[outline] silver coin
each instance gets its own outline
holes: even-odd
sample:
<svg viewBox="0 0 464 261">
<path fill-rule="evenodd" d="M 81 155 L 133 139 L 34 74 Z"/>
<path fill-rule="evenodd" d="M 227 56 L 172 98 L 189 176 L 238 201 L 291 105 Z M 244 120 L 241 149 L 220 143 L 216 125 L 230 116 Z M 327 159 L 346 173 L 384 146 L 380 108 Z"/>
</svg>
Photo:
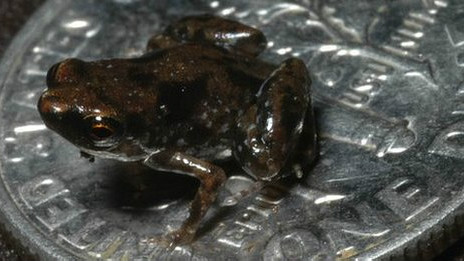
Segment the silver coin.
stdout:
<svg viewBox="0 0 464 261">
<path fill-rule="evenodd" d="M 315 0 L 275 1 L 189 0 L 164 1 L 108 0 L 49 0 L 19 34 L 5 55 L 0 66 L 1 100 L 0 120 L 1 156 L 0 218 L 33 253 L 45 260 L 105 259 L 112 260 L 217 260 L 218 255 L 224 260 L 360 260 L 416 257 L 429 258 L 460 235 L 457 229 L 462 223 L 464 198 L 464 108 L 463 103 L 464 31 L 462 27 L 464 6 L 459 0 L 353 1 Z M 92 60 L 111 57 L 132 57 L 141 55 L 148 38 L 182 16 L 205 12 L 225 16 L 262 29 L 270 42 L 262 58 L 277 63 L 290 56 L 300 57 L 307 63 L 312 75 L 320 142 L 320 156 L 313 170 L 300 182 L 269 187 L 232 207 L 220 207 L 222 198 L 251 185 L 252 181 L 237 170 L 232 172 L 217 203 L 210 209 L 195 243 L 168 251 L 164 247 L 145 243 L 145 238 L 161 235 L 179 226 L 187 214 L 189 200 L 195 191 L 196 181 L 165 173 L 152 173 L 144 168 L 100 159 L 92 164 L 78 156 L 78 150 L 44 127 L 36 110 L 36 101 L 44 86 L 46 70 L 54 63 L 71 56 Z"/>
</svg>

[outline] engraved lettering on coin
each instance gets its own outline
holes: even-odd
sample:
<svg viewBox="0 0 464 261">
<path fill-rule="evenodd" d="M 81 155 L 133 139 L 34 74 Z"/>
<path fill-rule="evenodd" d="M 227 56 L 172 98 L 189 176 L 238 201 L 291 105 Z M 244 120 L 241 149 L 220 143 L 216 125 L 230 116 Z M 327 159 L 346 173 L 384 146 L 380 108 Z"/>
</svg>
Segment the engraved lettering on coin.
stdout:
<svg viewBox="0 0 464 261">
<path fill-rule="evenodd" d="M 464 37 L 462 30 L 462 4 L 457 1 L 434 0 L 418 1 L 303 1 L 291 2 L 208 0 L 188 1 L 135 1 L 125 0 L 103 1 L 70 1 L 50 0 L 39 15 L 49 20 L 36 19 L 38 29 L 26 31 L 5 63 L 0 64 L 1 113 L 0 176 L 4 185 L 0 189 L 3 206 L 1 223 L 21 224 L 22 234 L 30 234 L 41 259 L 52 260 L 42 242 L 47 242 L 56 248 L 55 255 L 73 255 L 77 259 L 126 260 L 213 260 L 219 256 L 227 260 L 318 260 L 387 258 L 408 248 L 416 249 L 415 240 L 429 240 L 430 232 L 440 222 L 453 219 L 456 209 L 462 205 L 464 126 L 461 122 L 463 85 Z M 233 173 L 204 222 L 195 243 L 169 251 L 160 245 L 147 243 L 145 239 L 176 227 L 187 214 L 188 199 L 168 197 L 138 205 L 142 191 L 153 188 L 142 182 L 141 173 L 134 173 L 133 178 L 115 186 L 112 163 L 97 160 L 93 165 L 78 157 L 78 151 L 46 129 L 35 112 L 36 99 L 44 87 L 46 70 L 57 61 L 74 56 L 87 60 L 112 57 L 133 57 L 143 52 L 147 39 L 169 23 L 187 14 L 206 12 L 213 13 L 259 27 L 268 36 L 269 46 L 262 58 L 271 63 L 293 55 L 304 60 L 311 71 L 320 139 L 321 155 L 314 169 L 298 183 L 269 187 L 240 202 L 229 202 L 228 207 L 221 207 L 221 200 L 251 186 L 253 181 L 239 177 L 239 170 Z M 161 182 L 159 189 L 168 189 L 175 184 Z"/>
<path fill-rule="evenodd" d="M 34 210 L 37 214 L 37 218 L 43 226 L 45 226 L 49 231 L 53 231 L 69 222 L 73 219 L 84 213 L 88 210 L 74 199 L 66 197 L 56 197 L 44 204 Z"/>
<path fill-rule="evenodd" d="M 93 218 L 88 220 L 82 227 L 75 231 L 71 234 L 67 235 L 60 234 L 59 237 L 64 240 L 68 244 L 75 248 L 82 250 L 89 248 L 97 242 L 104 234 L 99 231 L 103 229 L 107 221 L 105 221 L 97 217 L 98 218 Z"/>
<path fill-rule="evenodd" d="M 50 200 L 54 198 L 62 195 L 69 194 L 69 190 L 68 190 L 63 182 L 59 180 L 52 176 L 38 176 L 21 186 L 19 190 L 21 197 L 28 207 L 33 208 L 43 204 Z"/>
<path fill-rule="evenodd" d="M 422 1 L 423 5 L 421 9 L 411 9 L 404 19 L 402 24 L 394 31 L 396 32 L 391 35 L 389 43 L 383 46 L 384 49 L 396 55 L 419 60 L 424 60 L 424 54 L 418 50 L 425 35 L 428 27 L 436 23 L 436 16 L 440 8 L 446 8 L 448 5 L 447 1 Z"/>
<path fill-rule="evenodd" d="M 285 260 L 325 260 L 332 260 L 334 257 L 327 254 L 327 243 L 321 240 L 312 233 L 311 231 L 302 229 L 296 229 L 290 231 L 279 233 L 273 236 L 265 248 L 263 255 L 263 259 L 272 261 Z"/>
<path fill-rule="evenodd" d="M 442 130 L 435 138 L 433 142 L 429 148 L 429 152 L 441 155 L 450 157 L 463 158 L 464 156 L 464 122 L 457 122 Z"/>
<path fill-rule="evenodd" d="M 407 178 L 400 178 L 388 186 L 383 190 L 376 193 L 375 197 L 377 198 L 389 207 L 395 213 L 406 221 L 409 221 L 418 216 L 438 201 L 439 197 L 424 195 L 422 189 L 415 185 L 413 181 Z"/>
<path fill-rule="evenodd" d="M 365 201 L 355 206 L 355 213 L 359 216 L 359 220 L 353 221 L 342 221 L 335 219 L 329 218 L 322 221 L 317 225 L 325 232 L 327 237 L 336 250 L 337 256 L 341 258 L 348 258 L 356 255 L 362 250 L 369 249 L 371 245 L 380 244 L 388 237 L 391 230 L 383 219 L 379 215 L 375 209 L 370 206 Z M 358 244 L 353 244 L 355 238 L 357 243 Z"/>
</svg>

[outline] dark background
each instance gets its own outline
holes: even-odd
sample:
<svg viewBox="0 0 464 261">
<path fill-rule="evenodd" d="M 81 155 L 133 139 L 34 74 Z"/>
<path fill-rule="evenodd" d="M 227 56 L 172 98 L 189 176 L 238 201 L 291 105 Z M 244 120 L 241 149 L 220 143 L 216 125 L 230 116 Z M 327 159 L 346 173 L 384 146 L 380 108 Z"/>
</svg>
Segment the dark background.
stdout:
<svg viewBox="0 0 464 261">
<path fill-rule="evenodd" d="M 15 35 L 21 28 L 28 18 L 40 5 L 45 0 L 0 0 L 0 57 L 2 57 L 8 45 Z M 19 242 L 14 239 L 14 235 L 12 235 L 5 230 L 0 223 L 0 261 L 33 261 L 34 259 L 27 250 L 22 247 Z M 461 239 L 433 261 L 464 261 L 464 239 Z"/>
</svg>

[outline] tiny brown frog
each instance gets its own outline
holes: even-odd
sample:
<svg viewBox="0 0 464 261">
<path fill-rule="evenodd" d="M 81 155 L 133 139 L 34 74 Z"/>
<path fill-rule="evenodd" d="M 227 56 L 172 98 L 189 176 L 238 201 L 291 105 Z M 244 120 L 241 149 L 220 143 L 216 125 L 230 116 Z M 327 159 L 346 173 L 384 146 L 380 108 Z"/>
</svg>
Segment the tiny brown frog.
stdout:
<svg viewBox="0 0 464 261">
<path fill-rule="evenodd" d="M 169 242 L 175 245 L 192 241 L 203 217 L 216 197 L 218 190 L 227 178 L 223 169 L 214 163 L 220 160 L 235 159 L 247 174 L 263 184 L 274 181 L 287 174 L 295 173 L 301 178 L 303 168 L 313 161 L 316 155 L 316 138 L 313 111 L 311 103 L 309 74 L 303 61 L 291 57 L 277 66 L 256 58 L 265 49 L 267 42 L 263 32 L 237 22 L 209 15 L 187 17 L 171 25 L 161 34 L 150 38 L 147 53 L 139 58 L 125 59 L 112 59 L 87 62 L 77 59 L 68 59 L 52 66 L 47 75 L 47 86 L 38 103 L 38 109 L 47 127 L 53 130 L 80 148 L 84 155 L 114 159 L 122 161 L 137 161 L 154 169 L 190 175 L 200 180 L 200 185 L 191 205 L 189 216 L 178 230 L 168 235 Z"/>
</svg>

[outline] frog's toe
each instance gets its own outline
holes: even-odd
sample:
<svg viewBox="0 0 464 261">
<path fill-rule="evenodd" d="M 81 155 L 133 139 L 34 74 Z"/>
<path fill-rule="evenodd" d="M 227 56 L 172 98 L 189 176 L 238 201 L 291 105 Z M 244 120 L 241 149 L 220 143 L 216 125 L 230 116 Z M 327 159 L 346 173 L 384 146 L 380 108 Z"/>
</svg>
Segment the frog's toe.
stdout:
<svg viewBox="0 0 464 261">
<path fill-rule="evenodd" d="M 162 236 L 153 236 L 151 237 L 142 239 L 142 243 L 149 244 L 157 244 L 162 243 Z"/>
<path fill-rule="evenodd" d="M 187 229 L 181 229 L 183 228 L 176 230 L 168 234 L 163 238 L 164 244 L 166 244 L 169 249 L 173 249 L 177 246 L 181 245 L 185 245 L 189 244 L 193 242 L 195 236 L 195 232 L 194 231 L 190 231 Z"/>
<path fill-rule="evenodd" d="M 156 236 L 145 239 L 143 242 L 148 245 L 155 245 L 164 248 L 169 251 L 174 250 L 177 246 L 186 245 L 192 242 L 194 238 L 194 234 L 187 234 L 183 231 L 181 230 L 177 230 L 163 236 Z"/>
</svg>

